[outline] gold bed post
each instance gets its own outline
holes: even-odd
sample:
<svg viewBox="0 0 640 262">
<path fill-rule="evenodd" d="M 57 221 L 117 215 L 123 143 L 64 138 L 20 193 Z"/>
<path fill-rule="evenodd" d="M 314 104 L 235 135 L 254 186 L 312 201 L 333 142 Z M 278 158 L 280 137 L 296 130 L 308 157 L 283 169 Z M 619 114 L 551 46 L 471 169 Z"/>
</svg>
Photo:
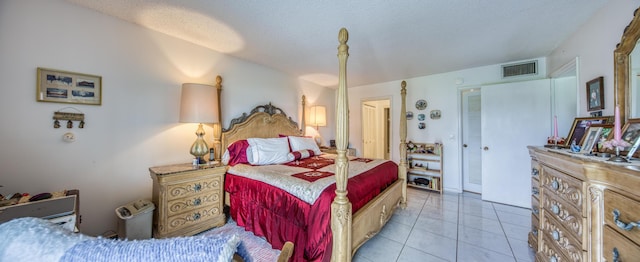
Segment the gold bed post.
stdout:
<svg viewBox="0 0 640 262">
<path fill-rule="evenodd" d="M 222 78 L 219 74 L 216 78 L 216 84 L 215 86 L 217 90 L 217 97 L 218 115 L 219 123 L 213 124 L 213 134 L 212 132 L 214 142 L 212 146 L 215 151 L 214 153 L 216 161 L 220 161 L 222 156 L 221 137 L 222 132 L 221 104 L 221 100 L 220 96 L 221 96 L 222 87 L 221 82 L 222 82 Z"/>
<path fill-rule="evenodd" d="M 301 102 L 302 106 L 302 110 L 301 129 L 303 135 L 306 135 L 306 125 L 305 121 L 306 117 L 306 96 L 304 95 L 302 95 L 302 100 Z"/>
<path fill-rule="evenodd" d="M 407 155 L 406 144 L 407 130 L 406 107 L 406 81 L 403 80 L 401 83 L 401 106 L 400 115 L 401 113 L 400 122 L 400 148 L 399 146 L 400 154 L 400 159 L 398 173 L 398 178 L 403 182 L 402 189 L 402 199 L 399 205 L 403 208 L 406 208 L 407 204 Z"/>
<path fill-rule="evenodd" d="M 349 137 L 349 130 L 348 102 L 346 80 L 346 63 L 348 56 L 348 46 L 346 43 L 348 39 L 348 32 L 345 28 L 341 28 L 338 36 L 339 44 L 338 48 L 339 68 L 339 83 L 336 107 L 336 138 L 337 156 L 335 161 L 336 169 L 336 195 L 331 206 L 331 226 L 333 237 L 333 245 L 331 261 L 351 261 L 352 249 L 351 229 L 352 217 L 352 206 L 347 197 L 347 193 L 348 159 L 346 155 L 346 151 Z"/>
</svg>

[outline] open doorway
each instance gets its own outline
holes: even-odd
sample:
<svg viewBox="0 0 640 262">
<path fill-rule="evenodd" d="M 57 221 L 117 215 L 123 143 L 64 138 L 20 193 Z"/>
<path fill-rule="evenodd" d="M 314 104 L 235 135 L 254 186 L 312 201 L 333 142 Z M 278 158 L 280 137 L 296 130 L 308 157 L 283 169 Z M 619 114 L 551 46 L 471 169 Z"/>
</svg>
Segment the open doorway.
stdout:
<svg viewBox="0 0 640 262">
<path fill-rule="evenodd" d="M 390 125 L 391 121 L 390 110 L 390 99 L 380 99 L 376 100 L 366 100 L 361 103 L 362 117 L 362 133 L 363 157 L 367 158 L 390 159 Z"/>
</svg>

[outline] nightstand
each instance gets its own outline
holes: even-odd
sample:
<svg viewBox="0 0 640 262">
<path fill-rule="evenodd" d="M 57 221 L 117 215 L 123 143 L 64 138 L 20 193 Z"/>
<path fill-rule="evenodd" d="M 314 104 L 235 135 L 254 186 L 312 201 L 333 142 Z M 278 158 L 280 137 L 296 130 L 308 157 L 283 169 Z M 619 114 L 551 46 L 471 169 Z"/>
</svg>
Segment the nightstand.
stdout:
<svg viewBox="0 0 640 262">
<path fill-rule="evenodd" d="M 322 147 L 320 148 L 321 152 L 331 154 L 337 154 L 337 148 L 333 147 Z M 356 156 L 356 152 L 355 148 L 348 148 L 347 151 L 347 155 L 350 156 Z"/>
<path fill-rule="evenodd" d="M 225 215 L 223 211 L 223 187 L 226 168 L 216 163 L 212 165 L 202 165 L 196 169 L 190 164 L 183 164 L 153 167 L 149 168 L 151 177 L 153 181 L 153 189 L 152 200 L 156 206 L 154 213 L 154 223 L 153 234 L 154 238 L 162 238 L 178 236 L 187 236 L 196 234 L 214 227 L 225 225 Z"/>
</svg>

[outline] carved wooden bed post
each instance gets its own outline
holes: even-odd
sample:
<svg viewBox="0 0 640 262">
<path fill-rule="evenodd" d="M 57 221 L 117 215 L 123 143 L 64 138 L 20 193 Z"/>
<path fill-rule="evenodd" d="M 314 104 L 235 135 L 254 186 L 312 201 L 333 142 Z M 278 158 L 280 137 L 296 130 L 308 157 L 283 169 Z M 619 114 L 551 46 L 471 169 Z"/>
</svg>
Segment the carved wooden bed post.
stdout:
<svg viewBox="0 0 640 262">
<path fill-rule="evenodd" d="M 212 132 L 214 142 L 212 146 L 215 151 L 214 153 L 216 161 L 220 161 L 222 156 L 221 137 L 222 126 L 223 122 L 222 123 L 221 99 L 221 94 L 222 88 L 221 81 L 222 83 L 222 78 L 219 74 L 216 78 L 216 84 L 215 86 L 217 90 L 217 97 L 218 115 L 219 123 L 213 124 L 213 134 Z"/>
<path fill-rule="evenodd" d="M 302 111 L 301 126 L 301 130 L 303 135 L 306 135 L 306 125 L 305 121 L 306 117 L 306 96 L 304 95 L 302 95 L 302 102 L 301 100 L 302 107 Z"/>
<path fill-rule="evenodd" d="M 400 159 L 399 163 L 398 178 L 403 182 L 402 191 L 402 199 L 399 205 L 403 208 L 406 208 L 407 204 L 407 153 L 406 142 L 407 132 L 406 109 L 406 81 L 403 80 L 401 83 L 401 91 L 400 130 L 400 143 L 399 147 Z"/>
<path fill-rule="evenodd" d="M 338 39 L 340 43 L 338 47 L 339 69 L 339 83 L 336 107 L 336 137 L 337 157 L 335 161 L 336 165 L 336 195 L 331 206 L 331 227 L 333 235 L 333 247 L 331 261 L 351 261 L 352 251 L 351 229 L 352 217 L 352 206 L 347 197 L 347 180 L 349 163 L 346 154 L 348 143 L 349 126 L 347 89 L 346 84 L 346 63 L 348 56 L 348 46 L 346 43 L 348 39 L 348 33 L 346 29 L 342 28 L 339 33 Z"/>
</svg>

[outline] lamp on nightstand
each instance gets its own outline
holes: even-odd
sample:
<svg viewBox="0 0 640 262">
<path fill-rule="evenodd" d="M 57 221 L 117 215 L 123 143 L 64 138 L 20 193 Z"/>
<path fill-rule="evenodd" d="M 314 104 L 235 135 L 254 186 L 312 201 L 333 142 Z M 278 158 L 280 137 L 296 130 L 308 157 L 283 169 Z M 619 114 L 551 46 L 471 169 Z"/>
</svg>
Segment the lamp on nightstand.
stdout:
<svg viewBox="0 0 640 262">
<path fill-rule="evenodd" d="M 310 108 L 308 125 L 315 126 L 316 130 L 318 134 L 314 139 L 319 146 L 322 142 L 322 138 L 319 134 L 318 127 L 321 126 L 325 126 L 327 125 L 326 116 L 326 107 L 324 106 L 313 106 Z"/>
<path fill-rule="evenodd" d="M 219 122 L 218 105 L 218 96 L 216 87 L 210 85 L 189 83 L 182 84 L 180 116 L 180 122 L 185 123 L 200 123 L 196 132 L 197 137 L 196 141 L 192 144 L 190 152 L 198 161 L 199 165 L 206 163 L 204 156 L 210 152 L 207 144 L 203 138 L 205 134 L 203 127 L 203 123 L 212 124 Z"/>
</svg>

